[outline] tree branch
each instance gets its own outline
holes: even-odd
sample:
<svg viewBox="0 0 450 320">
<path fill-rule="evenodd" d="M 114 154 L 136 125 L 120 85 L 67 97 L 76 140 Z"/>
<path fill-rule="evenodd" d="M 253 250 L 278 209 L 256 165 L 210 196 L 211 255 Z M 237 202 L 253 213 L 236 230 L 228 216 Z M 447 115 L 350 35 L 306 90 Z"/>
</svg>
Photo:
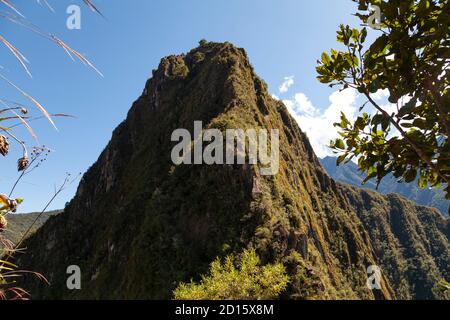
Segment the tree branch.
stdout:
<svg viewBox="0 0 450 320">
<path fill-rule="evenodd" d="M 433 172 L 437 174 L 445 181 L 450 185 L 450 177 L 446 176 L 440 172 L 440 170 L 435 166 L 431 160 L 416 143 L 409 138 L 407 134 L 401 126 L 382 108 L 373 100 L 369 93 L 365 89 L 364 93 L 367 98 L 376 109 L 384 115 L 389 118 L 389 120 L 394 127 L 399 131 L 402 136 L 411 146 L 415 151 L 418 156 L 428 165 Z"/>
</svg>

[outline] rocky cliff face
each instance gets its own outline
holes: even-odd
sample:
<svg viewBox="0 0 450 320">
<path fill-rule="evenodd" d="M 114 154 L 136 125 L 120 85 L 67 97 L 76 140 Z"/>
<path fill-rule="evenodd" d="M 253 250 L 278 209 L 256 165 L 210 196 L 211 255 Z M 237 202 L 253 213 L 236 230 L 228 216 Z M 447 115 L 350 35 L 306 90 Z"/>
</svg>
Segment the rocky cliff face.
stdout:
<svg viewBox="0 0 450 320">
<path fill-rule="evenodd" d="M 111 140 L 97 161 L 84 175 L 75 197 L 61 214 L 52 218 L 25 244 L 28 252 L 17 261 L 21 267 L 42 272 L 50 279 L 51 287 L 29 280 L 25 285 L 35 298 L 126 298 L 130 299 L 169 298 L 178 282 L 197 278 L 214 258 L 254 246 L 264 262 L 283 261 L 291 278 L 290 286 L 283 298 L 300 299 L 384 299 L 437 298 L 434 287 L 441 277 L 450 277 L 449 224 L 434 210 L 416 205 L 398 196 L 382 196 L 376 193 L 338 184 L 327 175 L 316 157 L 306 136 L 299 128 L 282 103 L 271 98 L 263 81 L 256 76 L 243 49 L 239 49 L 230 44 L 205 43 L 187 54 L 165 58 L 146 85 L 143 94 L 133 105 L 125 121 L 115 129 Z M 280 169 L 276 176 L 262 176 L 257 165 L 173 165 L 170 157 L 172 148 L 171 135 L 176 128 L 186 128 L 192 132 L 195 120 L 202 120 L 204 128 L 255 128 L 280 129 Z M 66 267 L 77 264 L 82 270 L 82 290 L 69 291 L 66 287 Z M 369 290 L 366 285 L 368 265 L 378 265 L 382 270 L 381 290 Z"/>
</svg>

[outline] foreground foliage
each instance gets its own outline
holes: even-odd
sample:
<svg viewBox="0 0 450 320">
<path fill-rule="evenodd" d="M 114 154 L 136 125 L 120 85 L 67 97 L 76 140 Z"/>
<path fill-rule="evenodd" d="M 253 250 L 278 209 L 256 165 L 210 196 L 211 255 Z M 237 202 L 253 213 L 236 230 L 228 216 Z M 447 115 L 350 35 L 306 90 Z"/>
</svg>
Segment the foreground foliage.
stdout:
<svg viewBox="0 0 450 320">
<path fill-rule="evenodd" d="M 450 199 L 450 147 L 449 142 L 450 128 L 450 4 L 445 0 L 352 0 L 358 3 L 360 12 L 356 14 L 363 23 L 373 25 L 373 14 L 370 9 L 380 9 L 382 18 L 376 27 L 378 36 L 371 44 L 367 43 L 369 28 L 360 29 L 342 25 L 337 33 L 337 41 L 345 46 L 345 50 L 341 51 L 331 49 L 331 54 L 323 53 L 317 71 L 319 75 L 318 80 L 331 86 L 338 86 L 342 89 L 353 88 L 365 97 L 367 101 L 360 109 L 361 114 L 353 120 L 342 114 L 340 123 L 335 124 L 340 130 L 341 139 L 334 140 L 331 145 L 340 155 L 338 163 L 357 157 L 359 169 L 367 174 L 366 181 L 374 177 L 379 181 L 389 173 L 408 182 L 413 182 L 418 177 L 418 183 L 420 187 L 444 185 L 446 195 Z M 387 92 L 390 105 L 384 107 L 375 100 L 374 93 Z M 373 107 L 369 110 L 361 111 L 369 106 Z"/>
<path fill-rule="evenodd" d="M 225 258 L 223 264 L 219 258 L 214 261 L 211 265 L 209 274 L 202 277 L 200 283 L 191 282 L 187 284 L 181 283 L 174 292 L 175 299 L 180 300 L 229 300 L 256 299 L 260 300 L 275 299 L 286 289 L 289 278 L 282 263 L 269 264 L 261 267 L 261 261 L 254 249 L 249 249 L 244 251 L 238 260 L 234 255 L 230 255 Z"/>
<path fill-rule="evenodd" d="M 0 300 L 7 299 L 26 299 L 30 296 L 27 291 L 17 286 L 17 279 L 28 273 L 47 283 L 47 281 L 40 273 L 19 270 L 17 265 L 11 263 L 15 255 L 20 249 L 22 241 L 27 237 L 49 205 L 60 192 L 68 180 L 67 177 L 62 187 L 58 190 L 44 209 L 25 230 L 17 242 L 13 242 L 5 235 L 5 231 L 10 232 L 8 220 L 8 215 L 17 211 L 18 206 L 23 202 L 22 198 L 11 198 L 18 184 L 24 176 L 38 167 L 48 154 L 49 150 L 40 144 L 34 131 L 29 122 L 45 117 L 56 129 L 52 117 L 64 117 L 69 116 L 64 114 L 49 114 L 39 102 L 0 72 L 0 80 L 4 81 L 15 90 L 29 103 L 40 112 L 42 116 L 34 116 L 30 113 L 30 108 L 24 104 L 0 97 L 0 117 L 0 155 L 6 157 L 10 152 L 10 140 L 21 147 L 22 154 L 17 161 L 17 170 L 21 173 L 7 195 L 0 192 Z M 76 58 L 86 65 L 92 68 L 101 75 L 100 71 L 87 59 L 80 53 L 72 48 L 53 34 L 44 31 L 27 19 L 18 8 L 15 1 L 5 0 L 0 0 L 0 18 L 16 26 L 21 27 L 51 41 L 64 50 L 72 59 Z M 27 65 L 30 61 L 7 39 L 0 34 L 0 43 L 15 57 L 27 74 L 31 77 L 31 73 Z M 13 129 L 18 126 L 24 126 L 37 144 L 29 156 L 27 145 L 21 137 L 17 137 Z M 82 0 L 94 12 L 101 14 L 91 0 Z M 53 12 L 53 8 L 47 0 L 40 1 L 36 3 L 44 4 Z M 11 124 L 11 120 L 17 122 Z M 1 65 L 0 69 L 5 69 Z M 3 169 L 2 173 L 7 172 Z"/>
</svg>

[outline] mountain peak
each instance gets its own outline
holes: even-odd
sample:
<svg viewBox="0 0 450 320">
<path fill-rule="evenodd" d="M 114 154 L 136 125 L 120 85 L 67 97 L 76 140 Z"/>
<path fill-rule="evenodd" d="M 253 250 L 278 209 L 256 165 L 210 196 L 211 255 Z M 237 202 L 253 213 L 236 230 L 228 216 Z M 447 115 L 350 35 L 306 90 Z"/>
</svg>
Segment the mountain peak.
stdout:
<svg viewBox="0 0 450 320">
<path fill-rule="evenodd" d="M 441 277 L 449 274 L 448 225 L 435 211 L 374 193 L 337 184 L 324 172 L 307 138 L 281 102 L 272 98 L 267 91 L 267 86 L 255 73 L 244 50 L 227 43 L 203 42 L 188 54 L 165 57 L 147 84 L 141 97 L 133 103 L 126 120 L 115 129 L 111 140 L 96 162 L 83 177 L 76 196 L 60 215 L 50 220 L 26 242 L 27 252 L 20 260 L 19 266 L 44 273 L 52 284 L 49 288 L 30 281 L 26 285 L 38 298 L 170 298 L 178 282 L 198 278 L 216 257 L 239 252 L 248 247 L 255 248 L 264 263 L 280 261 L 286 266 L 290 277 L 290 286 L 285 294 L 286 298 L 356 299 L 431 298 L 436 296 L 433 287 Z M 275 175 L 260 175 L 261 163 L 197 164 L 175 164 L 171 156 L 174 147 L 173 134 L 178 128 L 195 137 L 195 123 L 201 121 L 204 130 L 215 129 L 222 133 L 230 129 L 279 130 L 279 169 Z M 66 289 L 66 267 L 75 264 L 82 270 L 82 290 L 73 292 Z M 383 269 L 379 290 L 369 290 L 366 285 L 368 267 L 375 265 Z M 412 254 L 425 264 L 418 268 L 411 259 Z M 244 147 L 246 158 L 250 151 Z"/>
</svg>

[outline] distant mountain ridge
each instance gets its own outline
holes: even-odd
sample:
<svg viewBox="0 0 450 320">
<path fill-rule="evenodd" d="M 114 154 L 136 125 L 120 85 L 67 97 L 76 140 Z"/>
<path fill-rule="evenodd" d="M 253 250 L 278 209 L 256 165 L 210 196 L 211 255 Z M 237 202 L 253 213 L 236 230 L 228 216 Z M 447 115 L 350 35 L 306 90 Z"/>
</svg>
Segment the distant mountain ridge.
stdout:
<svg viewBox="0 0 450 320">
<path fill-rule="evenodd" d="M 397 193 L 421 205 L 433 207 L 439 210 L 445 217 L 449 218 L 449 214 L 450 200 L 445 199 L 445 195 L 442 189 L 437 189 L 427 188 L 423 189 L 419 188 L 416 182 L 408 183 L 401 183 L 396 180 L 399 180 L 392 175 L 386 176 L 381 182 L 377 190 L 375 180 L 369 180 L 366 184 L 362 185 L 365 175 L 358 170 L 358 167 L 355 163 L 351 162 L 337 166 L 335 157 L 326 157 L 321 159 L 320 160 L 321 164 L 332 178 L 338 181 L 360 187 L 376 190 L 382 194 Z"/>
<path fill-rule="evenodd" d="M 49 218 L 58 214 L 62 212 L 62 210 L 56 210 L 52 211 L 49 211 L 42 214 L 38 212 L 29 213 L 11 214 L 7 215 L 8 227 L 4 232 L 4 236 L 9 240 L 14 243 L 18 242 L 29 227 L 32 226 L 29 236 L 30 236 L 40 228 Z M 36 222 L 33 226 L 33 223 L 36 219 Z M 38 218 L 39 214 L 41 216 Z"/>
</svg>

